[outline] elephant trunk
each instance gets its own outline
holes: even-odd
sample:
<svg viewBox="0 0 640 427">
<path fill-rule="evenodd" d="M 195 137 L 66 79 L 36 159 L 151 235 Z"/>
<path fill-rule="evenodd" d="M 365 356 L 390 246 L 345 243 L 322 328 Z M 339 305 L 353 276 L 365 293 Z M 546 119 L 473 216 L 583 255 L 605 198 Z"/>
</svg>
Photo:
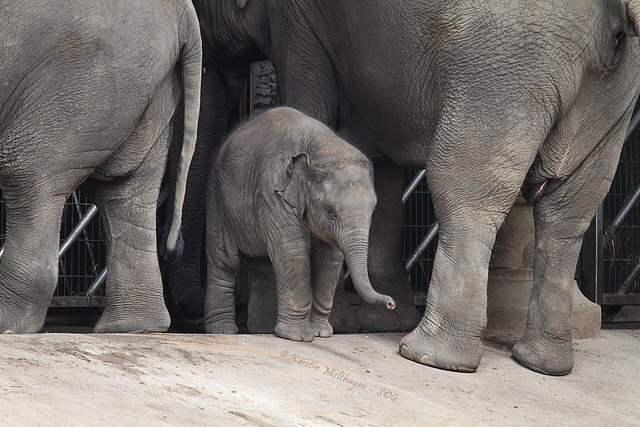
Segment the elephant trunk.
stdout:
<svg viewBox="0 0 640 427">
<path fill-rule="evenodd" d="M 370 282 L 367 269 L 368 249 L 368 233 L 365 231 L 353 231 L 347 235 L 339 237 L 338 243 L 345 256 L 346 263 L 349 269 L 352 281 L 359 295 L 368 303 L 380 303 L 385 304 L 388 309 L 394 309 L 396 305 L 394 300 L 389 296 L 378 293 L 373 288 Z"/>
</svg>

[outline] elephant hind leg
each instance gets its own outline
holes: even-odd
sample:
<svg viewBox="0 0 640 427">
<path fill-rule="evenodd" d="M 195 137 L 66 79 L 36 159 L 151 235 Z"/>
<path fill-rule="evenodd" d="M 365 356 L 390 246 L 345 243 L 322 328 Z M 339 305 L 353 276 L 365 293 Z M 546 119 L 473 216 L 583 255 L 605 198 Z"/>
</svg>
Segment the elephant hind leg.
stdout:
<svg viewBox="0 0 640 427">
<path fill-rule="evenodd" d="M 225 246 L 223 234 L 220 228 L 214 228 L 207 226 L 207 285 L 205 297 L 205 308 L 204 312 L 205 332 L 212 334 L 237 334 L 239 330 L 235 322 L 235 299 L 236 283 L 239 272 L 241 261 L 240 255 L 237 248 Z"/>
<path fill-rule="evenodd" d="M 95 328 L 95 332 L 147 332 L 166 331 L 170 325 L 170 317 L 165 305 L 157 252 L 156 221 L 156 208 L 170 135 L 170 124 L 160 135 L 137 168 L 127 176 L 106 181 L 90 180 L 85 182 L 85 186 L 99 209 L 104 230 L 107 250 L 106 308 Z M 139 138 L 149 138 L 148 134 L 142 133 Z"/>
<path fill-rule="evenodd" d="M 35 192 L 17 194 L 13 191 L 5 191 L 7 233 L 4 252 L 0 264 L 0 333 L 36 333 L 44 323 L 48 306 L 57 282 L 60 220 L 65 202 L 65 195 L 46 195 Z M 36 188 L 34 183 L 28 187 Z"/>
<path fill-rule="evenodd" d="M 617 129 L 600 142 L 600 149 L 593 150 L 576 171 L 553 192 L 544 196 L 534 204 L 534 217 L 536 232 L 536 249 L 534 257 L 534 282 L 530 299 L 524 336 L 513 346 L 512 353 L 516 361 L 528 368 L 540 373 L 552 375 L 566 375 L 573 369 L 574 361 L 572 342 L 572 308 L 574 276 L 583 236 L 609 188 L 617 166 L 618 152 L 610 153 L 620 149 L 628 120 L 621 120 Z"/>
<path fill-rule="evenodd" d="M 237 281 L 241 264 L 241 257 L 239 248 L 228 236 L 223 219 L 222 207 L 218 204 L 220 200 L 216 186 L 209 186 L 207 193 L 206 208 L 206 215 L 207 219 L 206 230 L 207 283 L 204 306 L 204 314 L 205 332 L 213 334 L 234 334 L 240 332 L 235 322 L 235 298 Z"/>
</svg>

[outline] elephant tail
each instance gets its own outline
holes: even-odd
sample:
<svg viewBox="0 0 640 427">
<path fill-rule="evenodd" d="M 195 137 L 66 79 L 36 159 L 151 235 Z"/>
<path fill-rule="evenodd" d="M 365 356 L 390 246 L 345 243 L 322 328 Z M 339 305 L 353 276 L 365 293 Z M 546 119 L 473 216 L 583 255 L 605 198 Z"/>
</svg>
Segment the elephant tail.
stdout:
<svg viewBox="0 0 640 427">
<path fill-rule="evenodd" d="M 185 197 L 189 167 L 195 150 L 197 135 L 200 101 L 202 66 L 202 47 L 199 22 L 194 8 L 191 1 L 184 2 L 185 9 L 179 26 L 180 30 L 179 39 L 183 44 L 180 54 L 180 60 L 182 64 L 182 73 L 184 108 L 184 129 L 182 146 L 175 183 L 175 193 L 173 211 L 173 217 L 166 243 L 166 247 L 169 252 L 174 252 L 179 245 L 180 227 L 182 219 L 182 210 Z"/>
</svg>

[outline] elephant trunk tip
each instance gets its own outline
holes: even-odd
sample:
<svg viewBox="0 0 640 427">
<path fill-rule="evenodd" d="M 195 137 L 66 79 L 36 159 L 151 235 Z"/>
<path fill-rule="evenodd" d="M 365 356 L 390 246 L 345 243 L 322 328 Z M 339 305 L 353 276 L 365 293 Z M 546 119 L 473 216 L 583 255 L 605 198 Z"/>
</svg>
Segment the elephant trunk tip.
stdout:
<svg viewBox="0 0 640 427">
<path fill-rule="evenodd" d="M 396 305 L 395 301 L 389 296 L 385 296 L 384 299 L 385 304 L 387 309 L 391 310 L 395 309 Z"/>
<path fill-rule="evenodd" d="M 395 300 L 391 297 L 387 295 L 375 293 L 377 294 L 371 298 L 363 297 L 365 301 L 371 304 L 384 304 L 387 309 L 391 310 L 395 309 L 396 305 Z"/>
</svg>

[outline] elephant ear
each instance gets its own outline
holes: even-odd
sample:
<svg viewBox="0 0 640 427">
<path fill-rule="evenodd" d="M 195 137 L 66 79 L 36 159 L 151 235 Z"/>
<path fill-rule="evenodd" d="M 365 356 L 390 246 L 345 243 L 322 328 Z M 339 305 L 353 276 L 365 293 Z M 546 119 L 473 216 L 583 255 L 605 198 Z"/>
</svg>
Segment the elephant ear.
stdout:
<svg viewBox="0 0 640 427">
<path fill-rule="evenodd" d="M 630 25 L 627 29 L 628 34 L 633 37 L 637 37 L 640 30 L 640 0 L 630 0 L 626 5 L 627 12 L 627 16 L 630 22 Z"/>
<path fill-rule="evenodd" d="M 309 157 L 307 153 L 301 153 L 291 159 L 291 161 L 285 171 L 279 177 L 275 190 L 286 202 L 295 208 L 302 218 L 305 208 L 305 203 L 304 190 L 302 186 L 302 181 L 305 171 L 309 165 Z"/>
<path fill-rule="evenodd" d="M 246 6 L 247 0 L 237 0 L 237 3 L 238 7 L 242 9 L 243 8 Z"/>
</svg>

